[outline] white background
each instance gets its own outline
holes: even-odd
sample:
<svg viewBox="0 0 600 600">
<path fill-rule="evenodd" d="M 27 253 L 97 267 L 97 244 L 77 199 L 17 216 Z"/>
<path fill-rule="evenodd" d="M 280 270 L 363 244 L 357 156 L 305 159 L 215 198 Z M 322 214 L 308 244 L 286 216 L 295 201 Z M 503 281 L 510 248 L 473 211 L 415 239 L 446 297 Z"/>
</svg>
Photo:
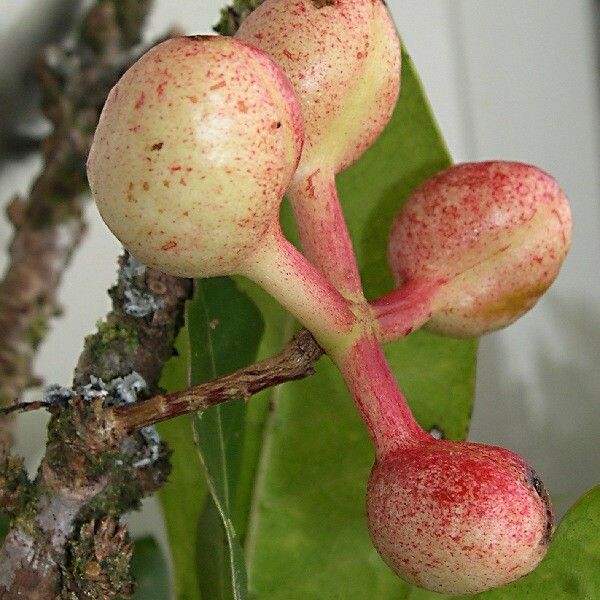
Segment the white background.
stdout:
<svg viewBox="0 0 600 600">
<path fill-rule="evenodd" d="M 501 158 L 531 162 L 554 174 L 571 199 L 575 223 L 573 247 L 556 284 L 532 312 L 505 331 L 485 337 L 481 343 L 476 402 L 470 438 L 505 445 L 525 455 L 544 478 L 561 513 L 582 493 L 600 481 L 599 439 L 600 419 L 600 277 L 600 234 L 598 152 L 598 90 L 596 16 L 593 2 L 580 0 L 403 0 L 390 0 L 389 5 L 404 40 L 417 65 L 455 161 Z M 68 385 L 84 337 L 109 307 L 105 290 L 113 283 L 118 247 L 89 204 L 90 232 L 65 278 L 60 294 L 66 313 L 54 325 L 37 361 L 37 372 L 51 382 Z M 42 125 L 35 111 L 35 98 L 25 80 L 37 47 L 63 30 L 76 3 L 72 0 L 21 1 L 0 0 L 0 135 L 16 123 L 21 130 L 38 131 Z M 217 17 L 221 0 L 173 2 L 158 0 L 150 22 L 149 38 L 175 22 L 191 33 L 207 32 Z M 4 206 L 14 192 L 24 193 L 40 162 L 33 154 L 17 160 L 0 157 L 0 203 Z M 22 417 L 18 447 L 33 463 L 42 452 L 45 436 L 39 414 Z M 150 502 L 144 519 L 134 518 L 137 531 L 159 526 L 156 505 Z M 11 236 L 8 224 L 0 219 L 2 253 Z M 7 263 L 5 253 L 0 254 L 0 269 Z"/>
</svg>

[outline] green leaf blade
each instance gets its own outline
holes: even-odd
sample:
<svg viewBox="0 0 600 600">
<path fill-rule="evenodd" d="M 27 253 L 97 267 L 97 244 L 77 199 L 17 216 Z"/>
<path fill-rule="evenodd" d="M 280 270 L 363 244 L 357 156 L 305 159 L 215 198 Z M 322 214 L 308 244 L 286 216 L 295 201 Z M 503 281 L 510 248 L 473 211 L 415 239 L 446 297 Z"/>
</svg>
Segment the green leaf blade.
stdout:
<svg viewBox="0 0 600 600">
<path fill-rule="evenodd" d="M 135 540 L 131 568 L 136 584 L 136 589 L 132 600 L 166 600 L 169 596 L 169 578 L 168 567 L 161 550 L 155 539 L 151 537 L 144 537 Z"/>
<path fill-rule="evenodd" d="M 167 483 L 159 491 L 158 497 L 161 504 L 172 558 L 175 595 L 176 600 L 201 600 L 197 550 L 195 544 L 195 534 L 207 493 L 206 483 L 194 441 L 192 419 L 188 414 L 165 422 L 157 426 L 161 438 L 166 441 L 171 451 L 171 472 Z M 176 342 L 176 355 L 164 366 L 160 386 L 168 392 L 183 389 L 189 386 L 189 346 L 187 332 L 183 329 Z"/>
<path fill-rule="evenodd" d="M 198 522 L 198 559 L 202 574 L 200 580 L 201 591 L 204 597 L 216 600 L 242 600 L 246 598 L 246 574 L 242 551 L 237 532 L 241 519 L 237 498 L 241 467 L 243 462 L 246 407 L 243 400 L 236 400 L 199 413 L 193 418 L 196 443 L 210 493 Z M 253 361 L 262 335 L 263 323 L 260 313 L 250 299 L 238 290 L 234 282 L 226 277 L 197 281 L 195 295 L 187 310 L 187 329 L 189 338 L 191 383 L 197 383 L 220 376 L 247 365 Z"/>
</svg>

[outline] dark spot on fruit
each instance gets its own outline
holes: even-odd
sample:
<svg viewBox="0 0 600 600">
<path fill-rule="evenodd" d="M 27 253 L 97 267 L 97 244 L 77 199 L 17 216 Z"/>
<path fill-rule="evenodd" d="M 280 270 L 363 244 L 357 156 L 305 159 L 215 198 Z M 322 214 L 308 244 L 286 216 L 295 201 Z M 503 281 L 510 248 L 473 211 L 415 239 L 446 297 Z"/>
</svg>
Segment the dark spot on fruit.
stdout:
<svg viewBox="0 0 600 600">
<path fill-rule="evenodd" d="M 541 540 L 541 544 L 548 545 L 552 538 L 555 527 L 555 516 L 548 493 L 541 480 L 533 470 L 530 470 L 526 481 L 532 486 L 544 504 L 546 512 L 546 522 L 544 534 Z"/>
<path fill-rule="evenodd" d="M 161 150 L 164 144 L 163 142 L 159 142 L 152 145 L 151 148 L 152 151 L 157 151 Z"/>
<path fill-rule="evenodd" d="M 335 0 L 312 0 L 312 4 L 318 9 L 321 9 L 327 6 L 330 6 L 335 4 Z"/>
</svg>

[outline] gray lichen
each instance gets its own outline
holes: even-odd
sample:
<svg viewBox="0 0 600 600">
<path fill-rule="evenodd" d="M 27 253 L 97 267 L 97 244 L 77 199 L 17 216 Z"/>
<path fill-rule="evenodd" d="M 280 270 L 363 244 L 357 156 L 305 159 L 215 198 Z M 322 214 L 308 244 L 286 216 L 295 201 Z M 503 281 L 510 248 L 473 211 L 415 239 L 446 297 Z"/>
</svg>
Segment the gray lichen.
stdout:
<svg viewBox="0 0 600 600">
<path fill-rule="evenodd" d="M 146 442 L 145 449 L 148 455 L 135 461 L 132 466 L 137 469 L 155 464 L 160 458 L 161 452 L 161 442 L 160 437 L 156 428 L 152 426 L 141 428 L 140 432 Z"/>
<path fill-rule="evenodd" d="M 143 282 L 146 266 L 131 254 L 128 254 L 126 263 L 124 264 L 119 273 L 119 282 L 123 287 L 123 311 L 128 315 L 138 318 L 142 318 L 151 314 L 164 307 L 164 301 L 157 299 L 143 286 Z"/>
<path fill-rule="evenodd" d="M 43 400 L 48 406 L 57 406 L 66 405 L 75 395 L 72 389 L 64 387 L 58 384 L 51 384 L 44 389 Z"/>
</svg>

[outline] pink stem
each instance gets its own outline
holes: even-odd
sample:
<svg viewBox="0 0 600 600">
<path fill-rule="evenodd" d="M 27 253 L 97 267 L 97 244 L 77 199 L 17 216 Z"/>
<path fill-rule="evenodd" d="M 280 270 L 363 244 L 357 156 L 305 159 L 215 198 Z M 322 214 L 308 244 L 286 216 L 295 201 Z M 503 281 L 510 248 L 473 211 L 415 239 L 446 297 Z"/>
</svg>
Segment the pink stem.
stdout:
<svg viewBox="0 0 600 600">
<path fill-rule="evenodd" d="M 351 305 L 325 277 L 283 236 L 277 224 L 259 251 L 249 260 L 242 273 L 257 283 L 273 296 L 311 332 L 324 349 L 328 350 L 332 345 L 337 346 L 340 339 L 346 338 L 356 325 L 357 319 L 351 308 Z"/>
<path fill-rule="evenodd" d="M 361 414 L 375 446 L 377 457 L 379 458 L 391 451 L 412 446 L 433 439 L 417 423 L 393 375 L 377 341 L 373 335 L 365 334 L 341 357 L 332 357 L 338 366 Z"/>
<path fill-rule="evenodd" d="M 364 297 L 355 255 L 338 196 L 333 172 L 317 170 L 307 177 L 299 177 L 288 190 L 296 215 L 302 245 L 309 259 L 341 293 L 351 301 L 359 318 L 360 334 L 352 346 L 338 352 L 325 348 L 340 370 L 371 435 L 379 457 L 393 449 L 415 444 L 430 438 L 420 427 L 414 418 L 384 356 L 375 333 L 377 327 L 371 310 Z M 404 320 L 404 330 L 411 328 L 407 323 L 410 318 L 421 318 L 422 309 L 408 310 L 411 301 L 406 297 L 402 313 Z M 389 302 L 390 311 L 381 310 L 389 327 L 384 327 L 389 339 L 398 328 L 393 323 L 391 313 L 394 303 Z"/>
<path fill-rule="evenodd" d="M 379 328 L 378 336 L 381 342 L 390 342 L 405 336 L 418 329 L 431 318 L 433 310 L 433 303 L 437 293 L 444 285 L 443 281 L 436 282 L 426 281 L 424 282 L 409 282 L 387 294 L 370 302 L 374 317 L 378 320 Z"/>
<path fill-rule="evenodd" d="M 344 296 L 363 298 L 362 286 L 353 248 L 337 193 L 334 172 L 318 169 L 306 177 L 300 176 L 293 181 L 288 191 L 295 213 L 301 242 L 304 254 L 328 279 Z"/>
<path fill-rule="evenodd" d="M 386 362 L 373 329 L 373 323 L 367 303 L 363 299 L 362 306 L 345 299 L 297 249 L 285 239 L 277 227 L 261 248 L 249 261 L 243 273 L 255 281 L 270 293 L 311 331 L 319 343 L 340 369 L 360 411 L 363 416 L 379 456 L 391 449 L 416 443 L 427 436 L 414 419 Z M 366 308 L 366 313 L 359 309 Z"/>
</svg>

